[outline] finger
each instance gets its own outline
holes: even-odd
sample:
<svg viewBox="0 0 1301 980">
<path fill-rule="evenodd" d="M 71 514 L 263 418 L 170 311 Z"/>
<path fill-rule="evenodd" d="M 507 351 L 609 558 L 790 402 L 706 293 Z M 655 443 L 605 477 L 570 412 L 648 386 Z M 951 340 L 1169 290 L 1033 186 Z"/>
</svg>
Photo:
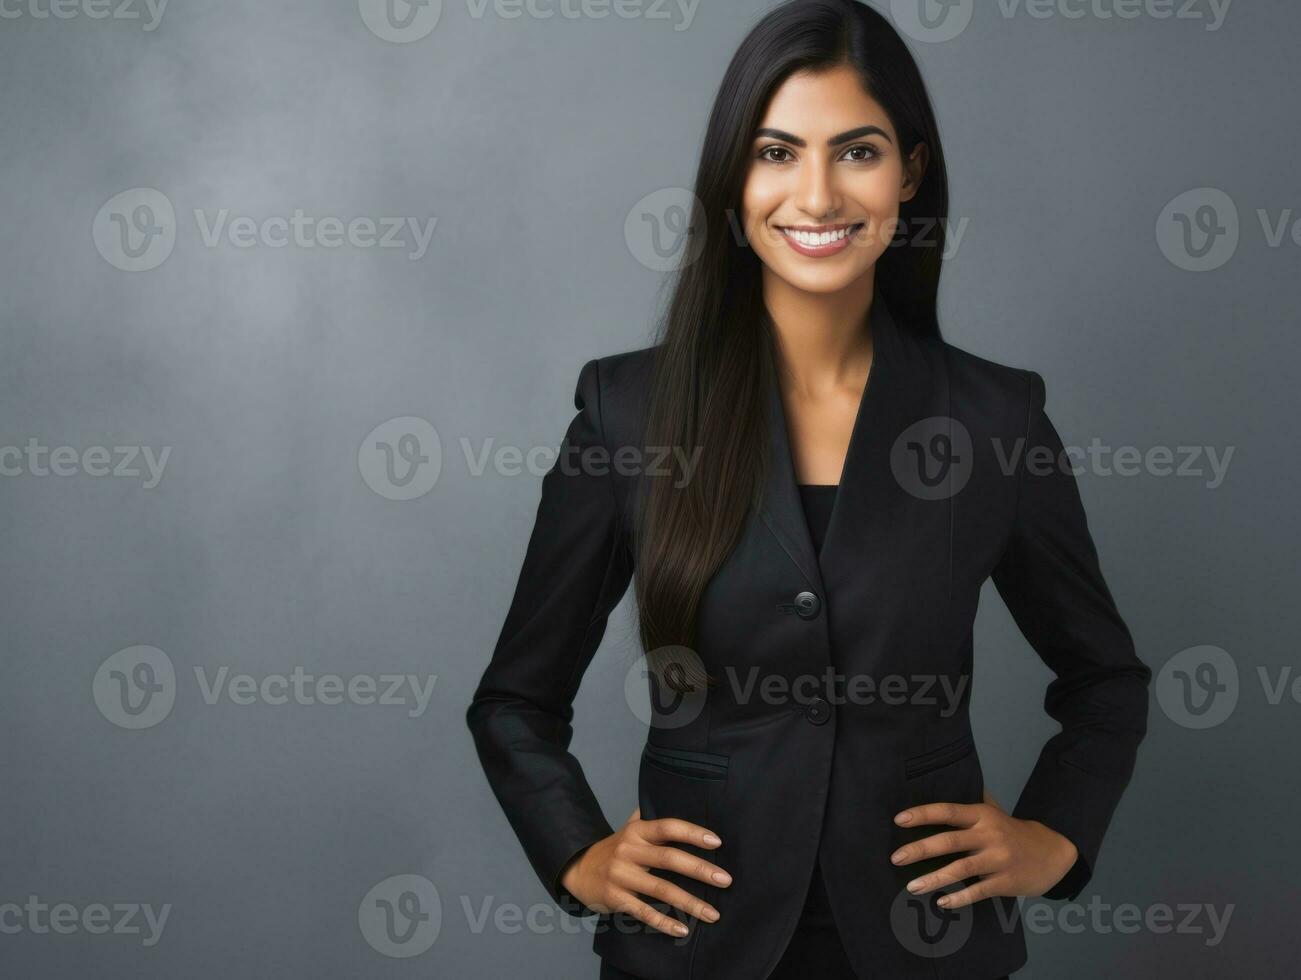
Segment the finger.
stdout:
<svg viewBox="0 0 1301 980">
<path fill-rule="evenodd" d="M 662 818 L 643 822 L 642 835 L 646 840 L 654 843 L 675 842 L 689 843 L 700 847 L 712 849 L 721 845 L 721 841 L 716 834 L 704 827 L 678 818 Z"/>
<path fill-rule="evenodd" d="M 719 912 L 707 902 L 672 883 L 641 869 L 637 869 L 627 876 L 628 880 L 619 883 L 637 893 L 666 903 L 700 920 L 713 923 L 719 919 Z"/>
<path fill-rule="evenodd" d="M 981 845 L 977 834 L 969 830 L 961 830 L 938 833 L 903 846 L 891 855 L 891 862 L 897 865 L 906 865 L 928 857 L 965 851 L 974 850 Z"/>
<path fill-rule="evenodd" d="M 661 913 L 632 894 L 628 893 L 619 896 L 611 905 L 615 911 L 622 912 L 665 934 L 681 937 L 687 935 L 688 929 L 684 924 L 669 916 Z"/>
<path fill-rule="evenodd" d="M 724 869 L 703 859 L 687 853 L 679 849 L 665 846 L 648 845 L 632 857 L 635 862 L 644 866 L 670 870 L 709 884 L 725 887 L 732 883 L 732 878 Z"/>
<path fill-rule="evenodd" d="M 956 909 L 969 905 L 986 898 L 1007 894 L 1007 889 L 1003 888 L 1004 875 L 998 874 L 986 877 L 966 888 L 941 896 L 936 899 L 937 904 L 946 909 Z"/>
<path fill-rule="evenodd" d="M 945 886 L 961 882 L 966 879 L 989 874 L 997 869 L 997 862 L 983 854 L 974 854 L 949 863 L 943 867 L 908 882 L 906 888 L 911 894 L 923 894 Z"/>
<path fill-rule="evenodd" d="M 979 818 L 983 804 L 961 804 L 945 802 L 941 802 L 911 807 L 895 815 L 896 824 L 911 826 L 926 824 L 945 824 L 964 827 L 973 826 Z"/>
</svg>

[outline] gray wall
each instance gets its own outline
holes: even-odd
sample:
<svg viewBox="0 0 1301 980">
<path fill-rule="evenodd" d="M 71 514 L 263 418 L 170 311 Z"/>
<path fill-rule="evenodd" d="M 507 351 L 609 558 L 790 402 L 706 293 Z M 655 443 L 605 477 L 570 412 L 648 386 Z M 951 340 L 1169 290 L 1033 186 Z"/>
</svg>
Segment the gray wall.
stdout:
<svg viewBox="0 0 1301 980">
<path fill-rule="evenodd" d="M 541 467 L 493 464 L 477 475 L 464 450 L 554 448 L 573 412 L 572 389 L 583 360 L 645 344 L 664 281 L 639 216 L 691 179 L 710 101 L 728 55 L 766 4 L 735 0 L 623 8 L 633 16 L 508 16 L 515 7 L 456 0 L 396 35 L 354 0 L 172 0 L 160 20 L 90 16 L 119 5 L 77 0 L 50 18 L 48 0 L 3 0 L 0 26 L 0 515 L 3 610 L 0 906 L 0 973 L 7 977 L 594 977 L 590 938 L 550 911 L 478 768 L 462 716 L 507 608 L 539 493 Z M 1191 474 L 1165 474 L 1159 454 L 1122 476 L 1106 453 L 1079 478 L 1104 568 L 1145 660 L 1157 671 L 1149 740 L 1077 915 L 1047 902 L 1024 977 L 1279 976 L 1299 867 L 1295 843 L 1297 694 L 1272 694 L 1297 668 L 1294 374 L 1299 230 L 1271 239 L 1274 223 L 1298 221 L 1295 46 L 1301 11 L 1284 0 L 1213 5 L 1145 2 L 1033 5 L 967 1 L 934 33 L 913 29 L 945 137 L 961 241 L 946 270 L 941 323 L 957 345 L 1045 375 L 1051 413 L 1068 445 L 1170 450 L 1177 468 L 1191 445 L 1232 457 L 1217 478 L 1203 450 Z M 975 722 L 992 791 L 1009 807 L 1052 725 L 1038 707 L 1047 675 L 990 589 L 979 619 Z M 633 810 L 640 724 L 622 697 L 636 635 L 625 601 L 581 690 L 575 746 L 613 822 Z M 408 889 L 431 909 L 442 909 L 407 944 L 393 944 L 361 910 Z M 434 228 L 424 251 L 408 224 L 393 249 L 370 242 L 364 222 L 331 249 L 347 222 L 394 216 Z M 388 478 L 380 441 L 410 457 L 409 433 L 431 457 L 411 484 Z M 403 682 L 400 704 L 368 703 L 390 673 L 434 684 L 425 704 Z M 1184 706 L 1181 676 L 1224 685 L 1202 714 Z M 321 224 L 280 248 L 283 225 L 245 228 L 299 210 Z M 1205 257 L 1179 224 L 1231 229 Z M 113 908 L 134 902 L 168 918 L 159 932 Z M 301 698 L 274 680 L 310 674 Z"/>
</svg>

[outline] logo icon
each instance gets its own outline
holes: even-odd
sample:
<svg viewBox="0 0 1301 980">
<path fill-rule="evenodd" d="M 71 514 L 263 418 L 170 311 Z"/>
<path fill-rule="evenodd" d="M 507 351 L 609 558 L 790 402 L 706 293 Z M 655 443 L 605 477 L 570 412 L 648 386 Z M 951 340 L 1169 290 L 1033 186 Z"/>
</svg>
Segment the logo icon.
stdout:
<svg viewBox="0 0 1301 980">
<path fill-rule="evenodd" d="M 1159 672 L 1155 685 L 1156 697 L 1166 715 L 1178 725 L 1191 729 L 1205 729 L 1217 726 L 1231 715 L 1238 701 L 1240 686 L 1236 663 L 1228 652 L 1216 646 L 1202 645 L 1185 649 L 1169 659 Z"/>
<path fill-rule="evenodd" d="M 911 495 L 921 500 L 941 500 L 954 496 L 964 488 L 973 471 L 973 452 L 970 432 L 960 420 L 945 416 L 932 416 L 915 422 L 902 431 L 893 444 L 890 455 L 891 469 L 898 484 Z"/>
<path fill-rule="evenodd" d="M 117 269 L 128 272 L 150 271 L 163 264 L 171 254 L 176 243 L 177 227 L 175 211 L 169 199 L 159 191 L 149 188 L 136 188 L 118 193 L 102 206 L 93 222 L 92 235 L 95 246 L 102 257 Z"/>
<path fill-rule="evenodd" d="M 382 955 L 394 958 L 410 958 L 426 952 L 436 940 L 441 929 L 441 902 L 434 884 L 421 875 L 402 874 L 388 878 L 371 888 L 358 908 L 358 923 L 363 936 L 369 945 Z"/>
<path fill-rule="evenodd" d="M 915 895 L 902 888 L 892 903 L 890 916 L 892 931 L 902 946 L 916 955 L 932 959 L 948 956 L 960 950 L 971 934 L 973 918 L 972 905 L 950 910 L 935 904 L 935 899 L 944 894 L 959 891 L 968 886 L 966 882 L 958 882 L 920 895 Z"/>
<path fill-rule="evenodd" d="M 637 261 L 652 271 L 669 272 L 691 264 L 700 256 L 705 243 L 707 227 L 703 206 L 692 191 L 682 188 L 666 188 L 648 194 L 636 203 L 626 217 L 624 231 L 627 247 Z"/>
<path fill-rule="evenodd" d="M 1236 205 L 1228 194 L 1215 188 L 1204 187 L 1188 191 L 1175 198 L 1163 209 L 1157 221 L 1156 234 L 1158 244 L 1165 257 L 1177 268 L 1191 272 L 1214 271 L 1229 262 L 1236 252 L 1240 237 L 1240 220 Z"/>
<path fill-rule="evenodd" d="M 441 16 L 442 0 L 358 0 L 359 11 L 363 21 L 371 32 L 384 41 L 400 44 L 416 42 L 426 37 L 434 30 Z"/>
<path fill-rule="evenodd" d="M 92 687 L 93 698 L 102 715 L 113 724 L 125 729 L 144 729 L 160 724 L 170 713 L 175 703 L 176 683 L 174 667 L 168 656 L 160 649 L 150 646 L 133 646 L 119 651 L 104 661 L 96 673 Z"/>
<path fill-rule="evenodd" d="M 697 718 L 703 710 L 707 691 L 704 685 L 705 669 L 700 656 L 688 647 L 672 645 L 657 649 L 649 662 L 645 653 L 637 657 L 625 676 L 625 699 L 634 716 L 648 726 L 663 730 L 683 728 Z"/>
<path fill-rule="evenodd" d="M 411 500 L 427 494 L 434 486 L 441 471 L 441 442 L 432 424 L 419 417 L 397 417 L 384 422 L 368 434 L 358 450 L 358 465 L 363 479 L 374 492 L 390 500 Z"/>
<path fill-rule="evenodd" d="M 941 43 L 954 39 L 966 29 L 972 19 L 974 8 L 973 0 L 891 0 L 891 14 L 898 28 L 913 39 L 928 43 Z"/>
</svg>

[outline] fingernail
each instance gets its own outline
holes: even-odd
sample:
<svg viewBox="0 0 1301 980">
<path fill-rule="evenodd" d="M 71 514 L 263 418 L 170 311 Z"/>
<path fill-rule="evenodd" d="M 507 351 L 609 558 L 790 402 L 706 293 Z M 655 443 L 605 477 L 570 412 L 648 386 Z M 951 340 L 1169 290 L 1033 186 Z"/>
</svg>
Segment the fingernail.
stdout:
<svg viewBox="0 0 1301 980">
<path fill-rule="evenodd" d="M 941 906 L 946 906 L 949 904 L 949 900 L 948 896 L 942 896 L 936 899 L 937 904 Z"/>
<path fill-rule="evenodd" d="M 721 839 L 712 833 L 706 833 L 703 838 L 704 842 L 707 844 L 715 846 L 721 845 Z"/>
<path fill-rule="evenodd" d="M 674 931 L 676 935 L 683 936 L 687 935 L 688 931 L 687 927 L 683 924 L 680 923 L 674 926 Z"/>
<path fill-rule="evenodd" d="M 713 880 L 721 884 L 726 885 L 730 884 L 732 880 L 731 876 L 725 872 L 719 871 L 714 871 L 712 875 Z"/>
<path fill-rule="evenodd" d="M 922 884 L 919 878 L 908 883 L 906 887 L 910 893 L 915 893 L 920 889 Z"/>
<path fill-rule="evenodd" d="M 911 812 L 905 811 L 899 814 L 894 818 L 897 823 L 904 824 L 908 823 L 912 817 Z"/>
<path fill-rule="evenodd" d="M 900 862 L 905 856 L 905 851 L 901 849 L 893 854 L 891 857 L 891 861 L 896 864 Z"/>
<path fill-rule="evenodd" d="M 712 922 L 718 920 L 719 914 L 717 910 L 711 907 L 708 907 L 703 910 L 703 917 Z"/>
</svg>

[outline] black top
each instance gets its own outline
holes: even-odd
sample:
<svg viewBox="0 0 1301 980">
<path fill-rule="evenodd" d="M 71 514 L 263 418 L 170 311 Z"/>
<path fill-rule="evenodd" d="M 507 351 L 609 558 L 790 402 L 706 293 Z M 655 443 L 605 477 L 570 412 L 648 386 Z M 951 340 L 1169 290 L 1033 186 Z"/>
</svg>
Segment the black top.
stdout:
<svg viewBox="0 0 1301 980">
<path fill-rule="evenodd" d="M 819 863 L 815 866 L 799 922 L 778 966 L 769 980 L 815 976 L 829 980 L 852 980 L 856 977 L 841 942 L 823 882 Z M 811 539 L 817 551 L 821 552 L 838 486 L 832 485 L 798 484 Z"/>
</svg>

